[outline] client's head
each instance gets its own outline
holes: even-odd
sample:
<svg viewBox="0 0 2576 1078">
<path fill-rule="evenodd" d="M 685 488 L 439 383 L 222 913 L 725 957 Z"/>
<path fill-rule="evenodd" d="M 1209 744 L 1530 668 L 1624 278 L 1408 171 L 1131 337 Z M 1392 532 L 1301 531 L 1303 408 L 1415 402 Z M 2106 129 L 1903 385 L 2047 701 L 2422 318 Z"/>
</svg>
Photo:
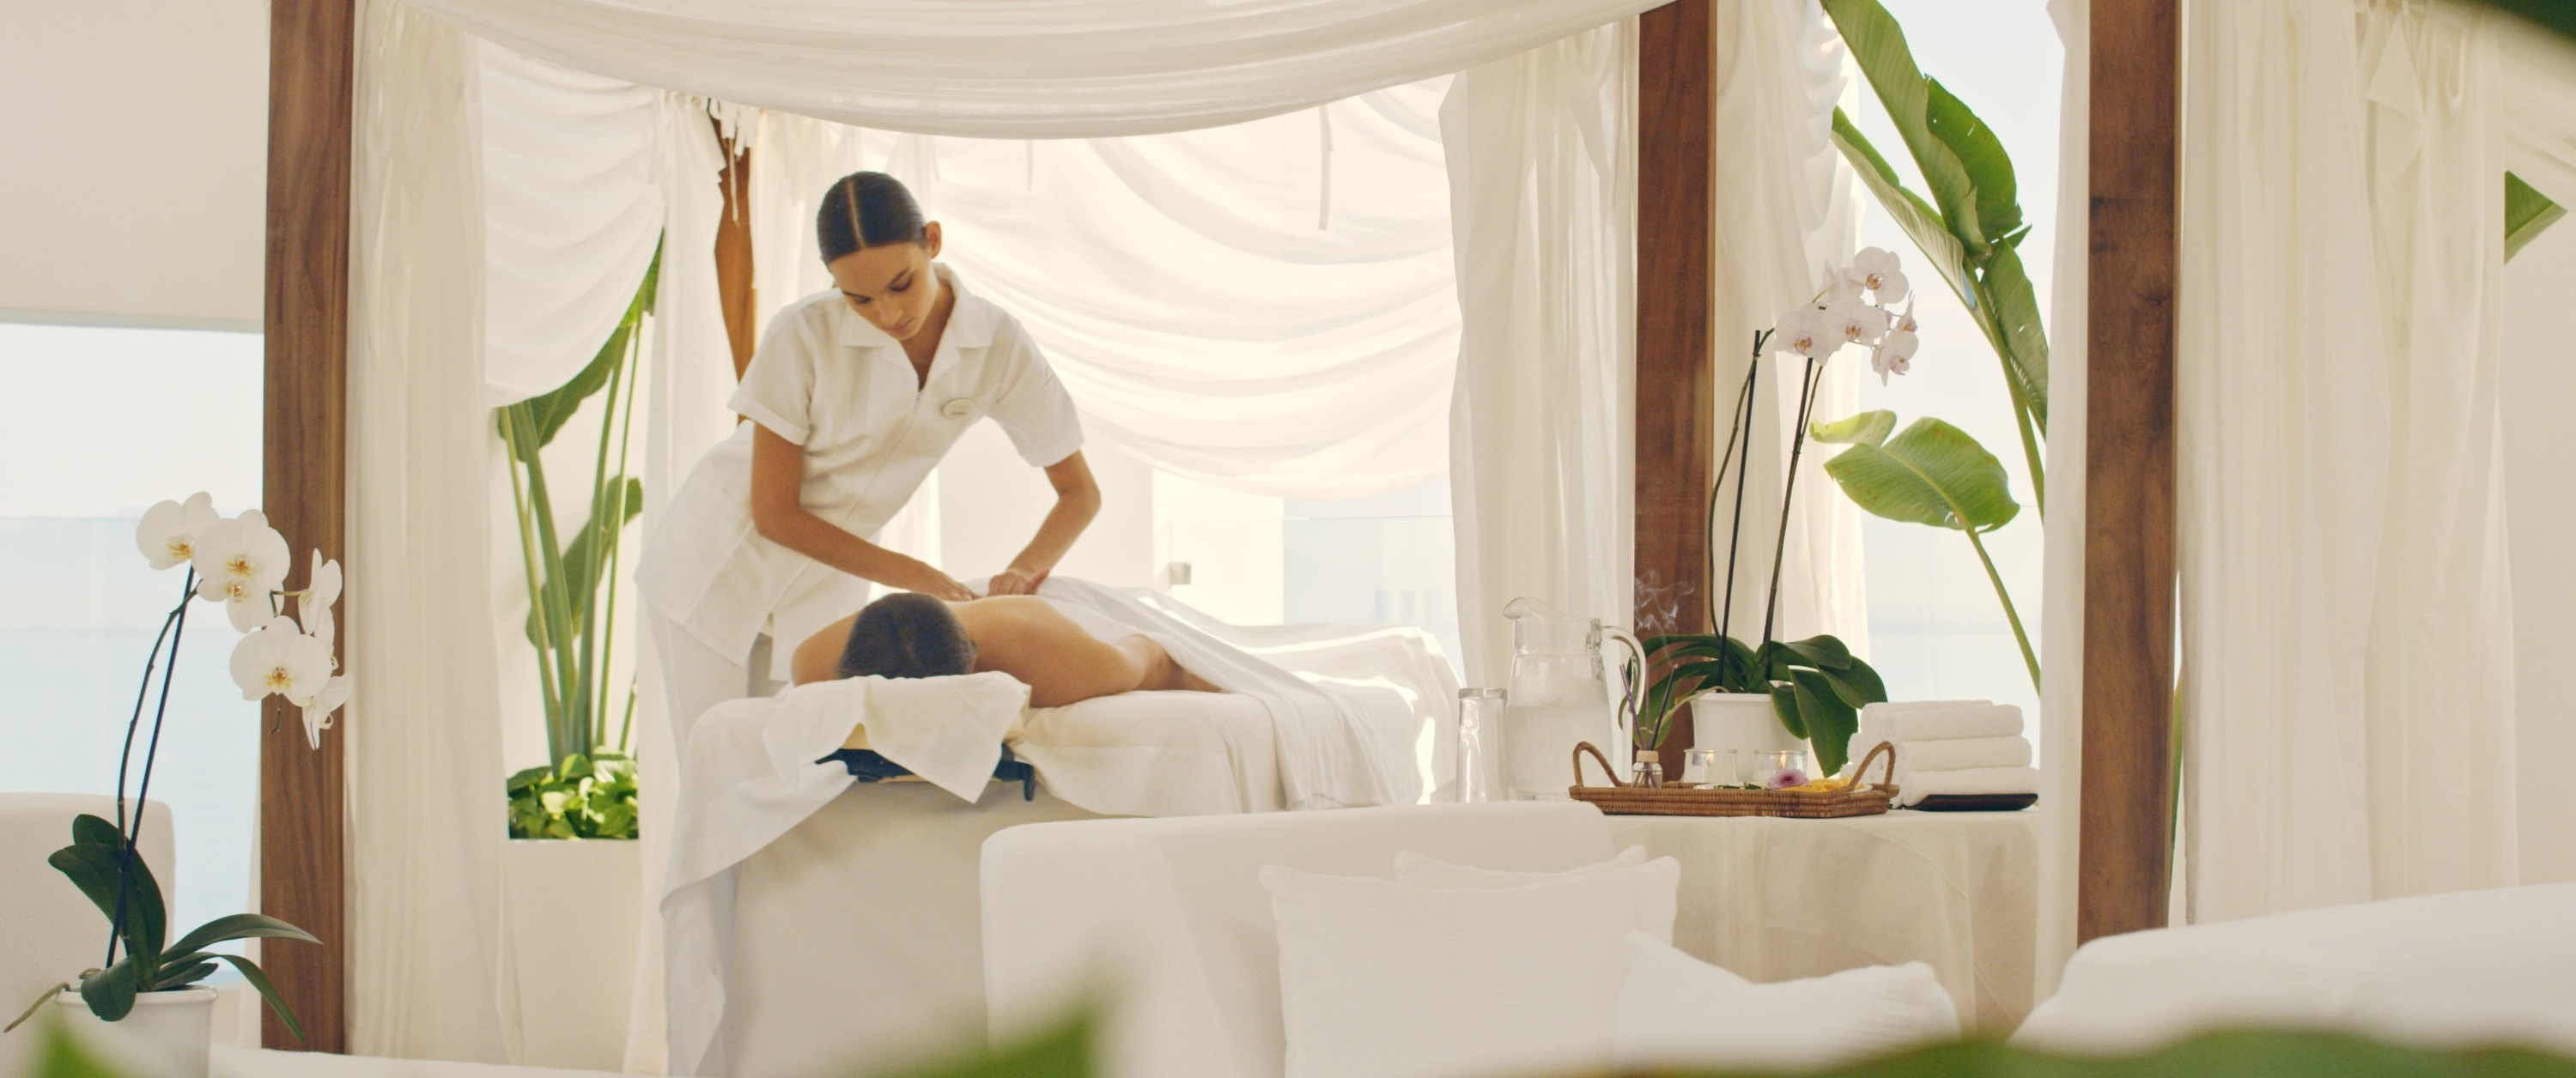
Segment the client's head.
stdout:
<svg viewBox="0 0 2576 1078">
<path fill-rule="evenodd" d="M 837 666 L 839 677 L 924 678 L 967 674 L 973 671 L 976 650 L 958 618 L 943 601 L 924 594 L 907 592 L 888 595 L 867 605 L 854 621 Z"/>
</svg>

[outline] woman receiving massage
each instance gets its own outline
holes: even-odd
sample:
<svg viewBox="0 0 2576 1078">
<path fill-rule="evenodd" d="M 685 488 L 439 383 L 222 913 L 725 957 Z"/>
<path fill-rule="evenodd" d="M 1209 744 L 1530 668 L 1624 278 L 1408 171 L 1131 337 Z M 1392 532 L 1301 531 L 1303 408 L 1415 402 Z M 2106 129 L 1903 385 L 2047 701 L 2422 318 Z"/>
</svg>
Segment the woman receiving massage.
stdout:
<svg viewBox="0 0 2576 1078">
<path fill-rule="evenodd" d="M 1098 513 L 1101 493 L 1080 452 L 1082 434 L 1072 403 L 1025 329 L 1010 314 L 969 291 L 938 258 L 944 238 L 900 182 L 879 172 L 846 176 L 824 193 L 817 216 L 818 250 L 835 286 L 790 304 L 771 321 L 729 407 L 747 421 L 702 458 L 676 493 L 639 566 L 676 738 L 684 745 L 698 716 L 718 702 L 754 694 L 791 673 L 786 651 L 813 636 L 865 602 L 870 581 L 958 605 L 960 624 L 993 634 L 977 646 L 987 662 L 1022 663 L 1017 643 L 1047 623 L 1036 600 L 1014 605 L 1001 599 L 1031 596 Z M 987 417 L 1001 426 L 1025 461 L 1046 472 L 1056 502 L 1022 552 L 989 581 L 990 607 L 975 607 L 976 593 L 938 569 L 873 541 L 968 427 Z M 1150 653 L 1123 644 L 1081 660 L 1036 659 L 1022 679 L 1046 682 L 1042 701 L 1075 684 L 1061 678 L 1096 659 L 1113 665 L 1072 675 L 1083 685 L 1116 683 Z"/>
<path fill-rule="evenodd" d="M 883 597 L 806 639 L 797 649 L 792 664 L 797 684 L 852 677 L 922 678 L 999 671 L 1029 686 L 1031 707 L 1059 707 L 1101 696 L 1141 690 L 1221 691 L 1218 687 L 1179 665 L 1162 645 L 1139 633 L 1103 640 L 1043 596 L 1005 596 L 950 602 L 916 592 Z"/>
</svg>

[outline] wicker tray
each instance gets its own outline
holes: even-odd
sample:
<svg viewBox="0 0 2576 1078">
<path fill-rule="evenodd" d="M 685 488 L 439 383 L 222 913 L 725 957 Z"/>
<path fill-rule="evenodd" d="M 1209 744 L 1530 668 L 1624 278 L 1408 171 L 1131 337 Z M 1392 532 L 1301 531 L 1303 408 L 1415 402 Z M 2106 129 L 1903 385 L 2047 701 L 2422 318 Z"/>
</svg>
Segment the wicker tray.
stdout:
<svg viewBox="0 0 2576 1078">
<path fill-rule="evenodd" d="M 1602 752 L 1587 742 L 1578 745 L 1573 755 L 1577 783 L 1568 789 L 1571 797 L 1592 804 L 1605 814 L 1725 817 L 1764 816 L 1799 818 L 1837 818 L 1887 813 L 1898 792 L 1892 781 L 1894 751 L 1891 743 L 1883 742 L 1871 749 L 1855 772 L 1855 785 L 1828 791 L 1699 789 L 1678 787 L 1640 788 L 1622 782 Z M 1611 786 L 1590 786 L 1583 783 L 1581 761 L 1584 753 L 1591 754 L 1611 780 Z M 1862 787 L 1856 780 L 1884 755 L 1886 762 L 1881 774 L 1888 780 Z"/>
</svg>

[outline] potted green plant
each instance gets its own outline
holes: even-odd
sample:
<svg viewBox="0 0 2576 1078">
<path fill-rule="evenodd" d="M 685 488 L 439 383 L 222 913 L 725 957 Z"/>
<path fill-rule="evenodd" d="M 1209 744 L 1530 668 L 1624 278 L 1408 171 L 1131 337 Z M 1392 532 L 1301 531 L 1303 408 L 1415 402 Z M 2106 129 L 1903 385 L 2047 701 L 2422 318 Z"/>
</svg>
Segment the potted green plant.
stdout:
<svg viewBox="0 0 2576 1078">
<path fill-rule="evenodd" d="M 319 748 L 321 732 L 350 697 L 351 681 L 336 671 L 334 605 L 341 589 L 341 568 L 315 551 L 304 589 L 282 590 L 292 559 L 286 540 L 254 509 L 229 519 L 217 516 L 206 493 L 182 502 L 162 502 L 146 512 L 138 528 L 137 544 L 155 570 L 188 566 L 179 603 L 167 615 L 149 657 L 121 750 L 115 821 L 83 813 L 71 825 L 71 844 L 51 853 L 47 862 L 80 889 L 108 920 L 109 932 L 100 964 L 48 989 L 8 1026 L 13 1029 L 52 1003 L 70 1020 L 118 1023 L 177 1074 L 202 1078 L 206 1071 L 213 993 L 203 982 L 226 963 L 238 971 L 296 1037 L 302 1037 L 297 1017 L 254 959 L 212 949 L 244 938 L 320 942 L 293 924 L 251 912 L 224 916 L 170 939 L 162 890 L 138 848 L 180 646 L 194 601 L 222 603 L 232 627 L 244 633 L 231 654 L 231 673 L 248 701 L 278 695 L 301 710 L 309 745 Z M 297 602 L 294 618 L 280 609 L 288 597 Z M 140 734 L 143 756 L 139 770 L 132 767 Z M 143 721 L 147 702 L 152 712 L 147 736 Z M 151 680 L 161 672 L 157 696 Z"/>
<path fill-rule="evenodd" d="M 635 702 L 634 674 L 617 663 L 622 545 L 642 506 L 642 485 L 627 466 L 638 399 L 645 320 L 656 300 L 658 256 L 648 267 L 619 322 L 588 364 L 561 388 L 493 410 L 495 427 L 507 455 L 529 609 L 523 632 L 532 650 L 549 757 L 505 778 L 508 837 L 501 854 L 515 948 L 523 1063 L 564 1068 L 613 1071 L 623 1064 L 626 994 L 598 989 L 630 979 L 643 904 L 641 854 L 633 840 L 639 833 L 636 762 L 631 752 Z M 588 474 L 588 512 L 567 535 L 558 518 L 548 458 L 560 469 L 575 463 Z"/>
</svg>

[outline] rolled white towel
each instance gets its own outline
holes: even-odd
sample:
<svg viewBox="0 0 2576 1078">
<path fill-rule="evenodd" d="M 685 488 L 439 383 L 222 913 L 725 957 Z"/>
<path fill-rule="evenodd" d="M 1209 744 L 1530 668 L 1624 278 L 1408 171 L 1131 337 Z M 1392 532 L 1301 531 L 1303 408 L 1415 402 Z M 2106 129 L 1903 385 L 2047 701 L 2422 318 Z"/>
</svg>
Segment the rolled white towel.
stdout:
<svg viewBox="0 0 2576 1078">
<path fill-rule="evenodd" d="M 1901 803 L 1910 806 L 1931 795 L 2034 794 L 2038 793 L 2039 773 L 2035 767 L 1981 768 L 1940 771 L 1916 771 L 1905 776 L 1901 786 Z"/>
<path fill-rule="evenodd" d="M 2025 737 L 2015 736 L 1900 742 L 1897 747 L 1898 767 L 1901 772 L 2025 767 L 2032 764 L 2033 748 Z"/>
</svg>

